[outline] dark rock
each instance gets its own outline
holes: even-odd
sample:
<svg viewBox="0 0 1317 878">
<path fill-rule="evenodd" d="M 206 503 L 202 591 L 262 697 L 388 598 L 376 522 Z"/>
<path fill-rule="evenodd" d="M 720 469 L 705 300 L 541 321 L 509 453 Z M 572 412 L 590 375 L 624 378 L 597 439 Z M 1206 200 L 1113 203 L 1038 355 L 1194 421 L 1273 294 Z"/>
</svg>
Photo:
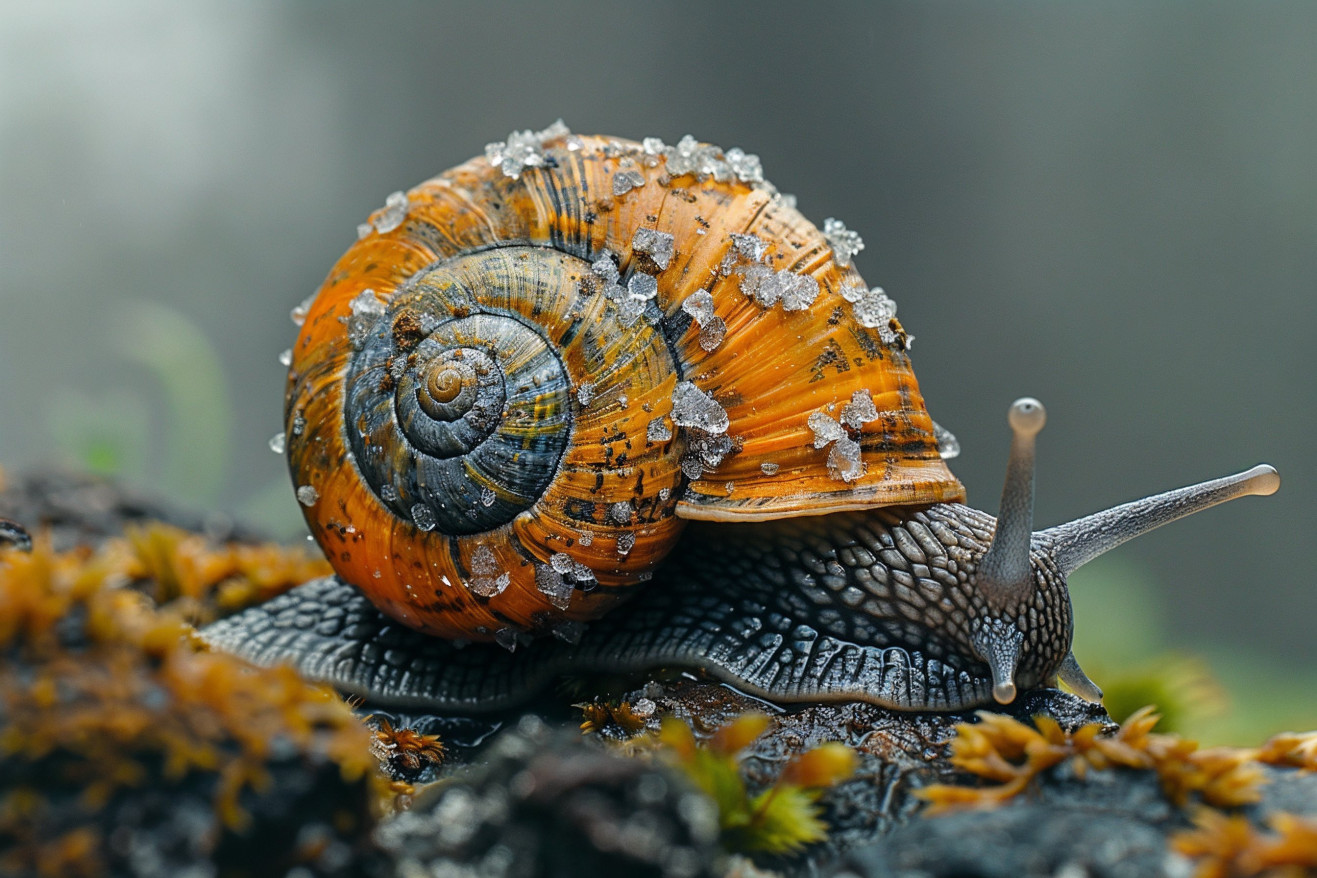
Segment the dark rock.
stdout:
<svg viewBox="0 0 1317 878">
<path fill-rule="evenodd" d="M 488 878 L 611 875 L 629 878 L 693 878 L 721 874 L 717 867 L 717 813 L 707 798 L 691 790 L 680 777 L 659 763 L 617 756 L 569 731 L 553 729 L 529 715 L 498 737 L 484 753 L 485 762 L 417 795 L 412 809 L 379 826 L 375 837 L 393 856 L 396 876 L 443 874 L 484 876 Z"/>
</svg>

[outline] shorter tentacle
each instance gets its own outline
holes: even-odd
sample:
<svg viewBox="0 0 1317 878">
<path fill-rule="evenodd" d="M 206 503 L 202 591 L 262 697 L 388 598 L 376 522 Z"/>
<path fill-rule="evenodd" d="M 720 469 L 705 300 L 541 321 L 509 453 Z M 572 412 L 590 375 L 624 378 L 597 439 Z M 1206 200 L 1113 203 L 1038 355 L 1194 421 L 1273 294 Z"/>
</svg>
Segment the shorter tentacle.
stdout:
<svg viewBox="0 0 1317 878">
<path fill-rule="evenodd" d="M 27 530 L 17 523 L 0 517 L 0 549 L 8 545 L 20 551 L 32 551 L 32 539 Z"/>
</svg>

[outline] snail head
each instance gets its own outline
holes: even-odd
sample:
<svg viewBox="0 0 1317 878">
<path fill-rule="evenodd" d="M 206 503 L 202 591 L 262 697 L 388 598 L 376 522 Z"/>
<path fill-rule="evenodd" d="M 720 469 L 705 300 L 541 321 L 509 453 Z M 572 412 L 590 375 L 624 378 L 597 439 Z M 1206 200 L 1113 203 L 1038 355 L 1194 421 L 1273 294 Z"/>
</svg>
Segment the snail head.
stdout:
<svg viewBox="0 0 1317 878">
<path fill-rule="evenodd" d="M 973 566 L 973 586 L 987 612 L 976 620 L 969 643 L 973 651 L 991 669 L 994 699 L 1003 704 L 1013 701 L 1017 692 L 1016 673 L 1026 650 L 1029 617 L 1050 602 L 1063 599 L 1066 604 L 1064 618 L 1069 619 L 1066 578 L 1083 564 L 1133 538 L 1169 522 L 1244 495 L 1272 495 L 1281 483 L 1275 468 L 1263 464 L 1237 474 L 1188 486 L 1127 503 L 1045 530 L 1033 532 L 1033 507 L 1035 439 L 1047 420 L 1043 405 L 1033 398 L 1021 398 L 1012 404 L 1007 418 L 1014 434 L 1000 508 L 990 545 Z M 1069 649 L 1069 624 L 1056 676 L 1082 697 L 1098 701 L 1103 693 L 1083 672 Z"/>
</svg>

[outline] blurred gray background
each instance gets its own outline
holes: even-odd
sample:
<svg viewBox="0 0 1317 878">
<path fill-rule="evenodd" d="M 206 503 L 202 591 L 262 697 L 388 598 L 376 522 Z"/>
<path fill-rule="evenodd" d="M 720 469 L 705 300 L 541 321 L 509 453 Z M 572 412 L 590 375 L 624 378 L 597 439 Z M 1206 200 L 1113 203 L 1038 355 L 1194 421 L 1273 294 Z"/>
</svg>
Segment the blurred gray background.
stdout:
<svg viewBox="0 0 1317 878">
<path fill-rule="evenodd" d="M 0 459 L 9 474 L 53 460 L 103 469 L 192 504 L 252 517 L 291 535 L 300 524 L 282 462 L 266 445 L 281 424 L 282 369 L 275 360 L 296 334 L 287 312 L 313 289 L 383 197 L 463 160 L 515 128 L 541 128 L 560 116 L 576 131 L 676 140 L 684 134 L 760 154 L 768 176 L 817 222 L 834 215 L 865 236 L 859 270 L 897 300 L 930 411 L 965 447 L 954 466 L 977 505 L 995 510 L 1008 446 L 1004 410 L 1020 394 L 1041 397 L 1051 416 L 1039 450 L 1038 524 L 1049 525 L 1124 500 L 1268 461 L 1285 481 L 1279 496 L 1241 501 L 1155 533 L 1119 551 L 1122 568 L 1153 591 L 1125 613 L 1157 612 L 1172 645 L 1216 644 L 1290 669 L 1316 665 L 1313 525 L 1317 266 L 1317 3 L 571 3 L 549 4 L 146 3 L 64 5 L 7 1 L 0 8 Z M 1118 612 L 1089 626 L 1123 624 Z"/>
</svg>

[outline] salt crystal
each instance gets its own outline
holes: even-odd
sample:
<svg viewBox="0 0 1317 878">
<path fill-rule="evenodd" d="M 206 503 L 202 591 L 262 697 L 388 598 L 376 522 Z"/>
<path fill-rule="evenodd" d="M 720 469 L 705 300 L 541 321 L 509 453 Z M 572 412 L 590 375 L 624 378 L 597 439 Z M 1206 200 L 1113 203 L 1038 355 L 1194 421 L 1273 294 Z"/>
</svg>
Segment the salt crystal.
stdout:
<svg viewBox="0 0 1317 878">
<path fill-rule="evenodd" d="M 629 397 L 625 394 L 621 394 L 618 398 L 618 404 L 620 409 L 624 410 L 628 407 L 629 401 Z"/>
<path fill-rule="evenodd" d="M 628 294 L 630 298 L 639 302 L 647 301 L 656 297 L 658 292 L 658 281 L 654 276 L 642 273 L 635 273 L 629 279 L 627 285 Z"/>
<path fill-rule="evenodd" d="M 782 288 L 781 300 L 784 311 L 796 311 L 803 310 L 811 306 L 818 297 L 820 288 L 816 279 L 809 275 L 789 273 L 784 271 L 778 273 Z"/>
<path fill-rule="evenodd" d="M 652 700 L 648 698 L 640 698 L 633 703 L 631 707 L 632 712 L 636 717 L 646 718 L 653 715 L 657 708 L 657 704 Z"/>
<path fill-rule="evenodd" d="M 782 283 L 778 272 L 774 272 L 769 266 L 756 263 L 747 267 L 744 271 L 740 286 L 741 291 L 752 298 L 760 305 L 765 308 L 771 307 L 780 300 L 782 292 Z"/>
<path fill-rule="evenodd" d="M 683 427 L 694 427 L 712 434 L 725 433 L 730 424 L 729 417 L 725 409 L 690 381 L 684 381 L 677 384 L 673 394 L 673 407 L 671 415 L 675 425 Z"/>
<path fill-rule="evenodd" d="M 714 316 L 714 304 L 711 294 L 707 290 L 701 289 L 687 296 L 681 307 L 683 311 L 692 317 L 697 324 L 702 326 Z"/>
<path fill-rule="evenodd" d="M 867 294 L 868 290 L 865 286 L 846 282 L 841 285 L 839 293 L 845 301 L 854 303 Z"/>
<path fill-rule="evenodd" d="M 413 521 L 417 528 L 422 531 L 429 531 L 434 529 L 437 523 L 434 513 L 427 505 L 417 503 L 411 507 L 411 513 Z"/>
<path fill-rule="evenodd" d="M 286 349 L 279 354 L 278 361 L 280 364 L 286 367 L 291 365 L 292 357 L 292 349 Z"/>
<path fill-rule="evenodd" d="M 385 313 L 386 307 L 378 298 L 374 290 L 366 288 L 350 301 L 350 310 L 354 316 L 377 316 Z"/>
<path fill-rule="evenodd" d="M 745 153 L 742 149 L 735 147 L 726 151 L 725 156 L 728 164 L 739 180 L 743 182 L 752 184 L 765 182 L 761 163 L 758 155 Z"/>
<path fill-rule="evenodd" d="M 693 481 L 702 477 L 704 468 L 698 456 L 694 455 L 684 454 L 680 461 L 680 466 L 683 473 L 687 478 Z"/>
<path fill-rule="evenodd" d="M 373 230 L 373 226 L 369 223 L 359 223 L 356 228 L 356 232 L 358 240 L 361 240 L 368 236 Z"/>
<path fill-rule="evenodd" d="M 670 499 L 671 493 L 671 489 L 665 487 L 660 489 L 658 493 L 659 500 L 665 502 Z"/>
<path fill-rule="evenodd" d="M 296 437 L 302 435 L 306 426 L 306 419 L 300 415 L 294 417 L 292 424 L 292 436 Z"/>
<path fill-rule="evenodd" d="M 499 562 L 493 550 L 487 545 L 478 545 L 472 553 L 470 562 L 472 572 L 483 575 L 491 575 L 500 572 Z"/>
<path fill-rule="evenodd" d="M 299 502 L 306 507 L 311 507 L 318 501 L 319 497 L 318 491 L 312 486 L 308 485 L 304 485 L 297 488 L 296 495 Z"/>
<path fill-rule="evenodd" d="M 629 295 L 617 303 L 618 319 L 623 326 L 632 326 L 644 312 L 646 307 L 645 300 Z"/>
<path fill-rule="evenodd" d="M 486 144 L 485 155 L 491 165 L 500 169 L 504 175 L 516 180 L 526 167 L 543 167 L 546 163 L 546 157 L 542 148 L 541 132 L 523 131 L 512 131 L 505 141 Z"/>
<path fill-rule="evenodd" d="M 495 642 L 510 652 L 515 652 L 518 642 L 516 630 L 510 627 L 505 627 L 498 629 L 495 633 Z"/>
<path fill-rule="evenodd" d="M 568 573 L 572 568 L 574 562 L 571 556 L 565 553 L 556 553 L 550 557 L 549 562 L 550 566 L 556 571 L 561 574 Z"/>
<path fill-rule="evenodd" d="M 619 278 L 619 272 L 613 254 L 605 249 L 591 265 L 592 273 L 610 283 L 615 283 Z"/>
<path fill-rule="evenodd" d="M 851 401 L 843 407 L 841 414 L 841 423 L 855 430 L 860 430 L 863 424 L 877 419 L 879 415 L 868 389 L 861 389 L 853 392 Z"/>
<path fill-rule="evenodd" d="M 764 256 L 768 246 L 767 242 L 756 235 L 747 233 L 731 233 L 729 237 L 733 243 L 733 247 L 740 257 L 753 261 L 760 261 Z"/>
<path fill-rule="evenodd" d="M 699 166 L 698 152 L 699 148 L 698 142 L 690 135 L 686 135 L 674 146 L 668 147 L 665 152 L 666 158 L 666 166 L 669 174 L 674 177 L 694 172 Z"/>
<path fill-rule="evenodd" d="M 664 442 L 672 439 L 672 430 L 666 425 L 664 417 L 659 417 L 650 421 L 647 426 L 646 439 L 651 442 Z"/>
<path fill-rule="evenodd" d="M 578 541 L 581 546 L 587 547 L 591 545 L 594 537 L 592 533 L 588 531 L 582 531 L 579 535 Z"/>
<path fill-rule="evenodd" d="M 720 317 L 715 316 L 706 325 L 701 328 L 699 339 L 700 346 L 703 350 L 711 352 L 717 348 L 725 338 L 727 329 L 725 321 Z"/>
<path fill-rule="evenodd" d="M 793 210 L 797 208 L 797 198 L 794 194 L 778 193 L 775 199 L 783 206 Z"/>
<path fill-rule="evenodd" d="M 888 298 L 881 287 L 874 287 L 854 301 L 853 310 L 856 320 L 866 327 L 875 328 L 886 326 L 892 317 L 896 316 L 897 307 L 895 302 Z"/>
<path fill-rule="evenodd" d="M 961 450 L 960 444 L 954 435 L 949 431 L 937 423 L 933 421 L 934 434 L 939 450 L 940 457 L 944 459 L 950 459 L 959 455 Z"/>
<path fill-rule="evenodd" d="M 823 234 L 829 245 L 833 250 L 835 262 L 840 266 L 849 266 L 853 256 L 864 249 L 864 242 L 859 234 L 847 228 L 844 223 L 834 218 L 829 218 L 824 220 Z"/>
<path fill-rule="evenodd" d="M 625 195 L 632 190 L 637 190 L 645 184 L 645 175 L 631 167 L 619 167 L 612 177 L 612 195 Z"/>
<path fill-rule="evenodd" d="M 625 525 L 630 523 L 633 512 L 632 504 L 628 501 L 619 501 L 610 505 L 606 516 L 607 520 L 614 522 L 620 525 Z"/>
<path fill-rule="evenodd" d="M 577 135 L 572 134 L 565 137 L 565 144 L 568 151 L 577 152 L 583 149 L 585 145 L 583 139 Z"/>
<path fill-rule="evenodd" d="M 481 496 L 480 501 L 483 507 L 489 507 L 493 505 L 496 500 L 496 494 L 491 488 L 485 487 L 481 489 Z"/>
<path fill-rule="evenodd" d="M 303 325 L 304 321 L 318 294 L 319 289 L 309 295 L 300 303 L 291 310 L 290 315 L 292 322 L 299 327 Z"/>
<path fill-rule="evenodd" d="M 583 563 L 575 562 L 569 575 L 574 581 L 581 582 L 591 582 L 594 578 L 593 571 Z"/>
<path fill-rule="evenodd" d="M 674 253 L 674 235 L 652 229 L 638 228 L 633 235 L 632 246 L 634 250 L 648 254 L 655 264 L 661 269 L 666 269 L 669 265 Z"/>
<path fill-rule="evenodd" d="M 271 450 L 277 454 L 284 454 L 286 443 L 286 434 L 282 431 L 272 436 L 268 444 Z"/>
<path fill-rule="evenodd" d="M 387 484 L 382 485 L 379 492 L 381 498 L 388 502 L 393 502 L 397 500 L 399 495 L 393 485 L 385 483 Z"/>
<path fill-rule="evenodd" d="M 497 576 L 480 576 L 464 582 L 470 591 L 478 596 L 487 598 L 496 596 L 502 593 L 510 583 L 510 574 L 505 572 Z"/>
<path fill-rule="evenodd" d="M 733 446 L 731 438 L 725 434 L 713 434 L 697 429 L 690 429 L 687 444 L 686 456 L 699 460 L 704 469 L 714 469 L 732 452 Z"/>
<path fill-rule="evenodd" d="M 620 533 L 617 539 L 617 548 L 618 554 L 624 556 L 628 554 L 634 546 L 636 538 L 635 534 L 630 532 Z"/>
<path fill-rule="evenodd" d="M 588 406 L 594 397 L 594 385 L 590 383 L 582 383 L 577 390 L 577 397 L 579 402 L 583 407 Z"/>
<path fill-rule="evenodd" d="M 772 462 L 765 462 L 760 465 L 761 472 L 766 475 L 774 475 L 778 473 L 780 469 L 780 465 Z"/>
<path fill-rule="evenodd" d="M 405 219 L 409 208 L 409 201 L 407 195 L 401 191 L 395 191 L 386 197 L 385 206 L 373 220 L 373 225 L 378 232 L 385 233 L 392 231 L 401 225 Z"/>
<path fill-rule="evenodd" d="M 658 155 L 663 153 L 668 148 L 661 139 L 654 137 L 646 137 L 641 141 L 643 151 L 648 155 Z"/>
<path fill-rule="evenodd" d="M 814 435 L 813 448 L 823 448 L 829 443 L 848 437 L 846 433 L 839 423 L 827 414 L 820 412 L 816 412 L 809 415 L 806 422 Z"/>
<path fill-rule="evenodd" d="M 564 580 L 562 574 L 552 567 L 547 565 L 536 565 L 536 585 L 538 590 L 545 595 L 551 604 L 559 609 L 564 610 L 569 607 L 571 597 L 574 590 L 572 585 Z"/>
<path fill-rule="evenodd" d="M 565 137 L 571 134 L 570 130 L 560 117 L 544 129 L 537 132 L 536 136 L 543 146 L 549 141 Z"/>
<path fill-rule="evenodd" d="M 830 474 L 833 478 L 847 482 L 851 482 L 860 478 L 865 473 L 865 466 L 861 458 L 861 445 L 847 437 L 837 439 L 830 451 L 827 461 Z"/>
</svg>

